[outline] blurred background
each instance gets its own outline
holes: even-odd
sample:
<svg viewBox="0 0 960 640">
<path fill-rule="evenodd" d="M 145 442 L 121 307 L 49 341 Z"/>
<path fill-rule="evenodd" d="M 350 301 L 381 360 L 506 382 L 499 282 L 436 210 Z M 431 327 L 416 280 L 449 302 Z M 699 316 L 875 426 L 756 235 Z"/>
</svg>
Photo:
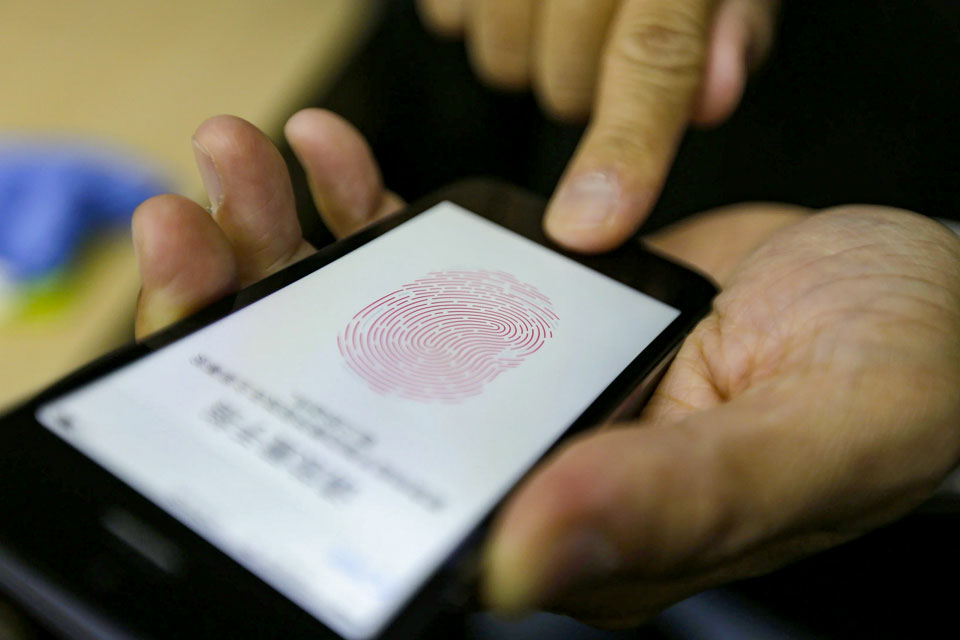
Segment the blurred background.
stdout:
<svg viewBox="0 0 960 640">
<path fill-rule="evenodd" d="M 347 116 L 368 137 L 390 187 L 410 200 L 465 175 L 494 174 L 548 196 L 583 131 L 545 119 L 530 95 L 491 92 L 473 78 L 461 43 L 442 40 L 423 31 L 410 0 L 176 0 L 149 2 L 39 0 L 0 3 L 0 396 L 1 409 L 130 338 L 138 282 L 128 230 L 132 208 L 152 194 L 171 191 L 202 199 L 189 136 L 200 122 L 217 112 L 241 115 L 275 138 L 291 164 L 304 232 L 318 247 L 331 239 L 313 209 L 300 171 L 279 136 L 285 119 L 303 106 L 322 105 Z M 860 202 L 903 207 L 941 218 L 960 220 L 960 3 L 955 0 L 876 0 L 870 3 L 829 0 L 784 0 L 783 25 L 772 58 L 752 80 L 741 108 L 725 126 L 687 135 L 648 230 L 700 210 L 747 200 L 783 201 L 815 207 Z M 929 511 L 771 576 L 696 598 L 671 610 L 649 628 L 609 637 L 902 637 L 938 627 L 953 612 L 950 591 L 957 569 L 956 517 Z M 509 626 L 478 616 L 450 622 L 464 638 L 606 638 L 596 632 L 549 617 Z M 20 630 L 44 638 L 43 624 L 27 622 Z M 6 630 L 6 605 L 0 604 L 0 639 Z"/>
</svg>

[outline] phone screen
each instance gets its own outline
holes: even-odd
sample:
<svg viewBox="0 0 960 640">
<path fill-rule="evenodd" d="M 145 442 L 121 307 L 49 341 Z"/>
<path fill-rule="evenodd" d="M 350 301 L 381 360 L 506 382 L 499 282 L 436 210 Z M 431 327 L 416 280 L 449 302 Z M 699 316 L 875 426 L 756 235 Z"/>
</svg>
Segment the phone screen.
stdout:
<svg viewBox="0 0 960 640">
<path fill-rule="evenodd" d="M 299 280 L 201 330 L 38 408 L 38 421 L 165 510 L 346 639 L 363 640 L 377 634 L 496 503 L 636 356 L 679 315 L 679 311 L 446 201 Z M 68 432 L 56 427 L 68 420 Z"/>
</svg>

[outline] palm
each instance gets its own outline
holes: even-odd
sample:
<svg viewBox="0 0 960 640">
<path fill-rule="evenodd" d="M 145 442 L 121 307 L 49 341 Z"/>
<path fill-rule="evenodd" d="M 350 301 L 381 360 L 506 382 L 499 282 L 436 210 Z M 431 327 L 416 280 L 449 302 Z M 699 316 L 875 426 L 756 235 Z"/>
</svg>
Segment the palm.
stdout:
<svg viewBox="0 0 960 640">
<path fill-rule="evenodd" d="M 931 470 L 949 467 L 954 447 L 945 447 L 941 416 L 955 408 L 957 367 L 960 357 L 956 251 L 950 253 L 945 231 L 927 220 L 901 212 L 848 210 L 820 215 L 780 232 L 740 264 L 711 314 L 690 337 L 647 410 L 653 422 L 670 423 L 698 411 L 754 403 L 757 399 L 780 412 L 769 432 L 745 428 L 745 435 L 754 441 L 748 452 L 782 450 L 811 464 L 808 472 L 789 479 L 803 488 L 808 501 L 797 505 L 809 514 L 829 508 L 856 486 L 858 517 L 835 522 L 825 512 L 821 526 L 855 531 L 897 514 L 923 496 L 931 481 L 890 498 L 902 482 L 904 446 L 913 449 L 918 465 L 908 471 L 918 480 Z M 761 464 L 743 459 L 755 481 L 768 477 Z M 784 506 L 779 520 L 792 523 L 799 514 Z M 871 430 L 850 430 L 851 413 L 859 417 L 854 424 Z M 905 424 L 919 427 L 907 436 Z M 856 450 L 859 461 L 845 458 Z"/>
<path fill-rule="evenodd" d="M 850 383 L 883 363 L 930 368 L 931 357 L 949 369 L 950 361 L 944 358 L 943 344 L 953 342 L 950 332 L 930 334 L 931 326 L 949 327 L 951 309 L 943 307 L 945 290 L 936 283 L 956 265 L 947 251 L 932 252 L 939 229 L 927 221 L 898 212 L 870 210 L 824 214 L 780 232 L 737 266 L 708 319 L 692 334 L 647 411 L 652 420 L 675 420 L 693 411 L 708 409 L 765 385 L 779 384 L 786 375 L 799 379 L 812 374 L 832 385 Z M 736 223 L 728 227 L 732 237 L 743 233 Z M 722 247 L 725 240 L 711 233 L 711 240 Z"/>
<path fill-rule="evenodd" d="M 517 496 L 500 523 L 502 535 L 525 539 L 527 549 L 559 534 L 535 529 L 535 520 L 578 523 L 612 518 L 603 501 L 634 504 L 633 516 L 617 515 L 610 526 L 626 532 L 616 545 L 621 559 L 612 577 L 591 581 L 548 601 L 559 610 L 600 624 L 633 625 L 669 603 L 718 583 L 771 570 L 791 560 L 855 536 L 908 510 L 930 493 L 957 458 L 958 441 L 954 423 L 960 411 L 956 390 L 960 376 L 960 252 L 955 239 L 934 223 L 909 213 L 871 209 L 828 212 L 798 222 L 796 212 L 747 208 L 706 217 L 656 237 L 653 244 L 716 274 L 726 284 L 710 315 L 691 333 L 637 425 L 577 442 L 562 452 Z M 616 476 L 622 458 L 624 475 L 604 488 L 597 474 Z M 502 552 L 493 565 L 516 559 Z M 520 570 L 539 570 L 536 560 Z M 696 251 L 706 243 L 713 252 Z"/>
</svg>

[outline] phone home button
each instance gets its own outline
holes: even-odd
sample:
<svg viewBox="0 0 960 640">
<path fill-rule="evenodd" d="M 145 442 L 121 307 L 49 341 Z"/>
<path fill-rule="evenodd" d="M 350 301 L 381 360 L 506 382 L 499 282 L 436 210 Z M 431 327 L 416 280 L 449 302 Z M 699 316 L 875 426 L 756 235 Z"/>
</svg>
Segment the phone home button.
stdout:
<svg viewBox="0 0 960 640">
<path fill-rule="evenodd" d="M 180 574 L 183 568 L 183 554 L 175 544 L 133 514 L 119 508 L 111 508 L 102 515 L 100 519 L 102 526 L 115 538 L 134 551 L 151 565 L 166 574 L 173 576 Z"/>
</svg>

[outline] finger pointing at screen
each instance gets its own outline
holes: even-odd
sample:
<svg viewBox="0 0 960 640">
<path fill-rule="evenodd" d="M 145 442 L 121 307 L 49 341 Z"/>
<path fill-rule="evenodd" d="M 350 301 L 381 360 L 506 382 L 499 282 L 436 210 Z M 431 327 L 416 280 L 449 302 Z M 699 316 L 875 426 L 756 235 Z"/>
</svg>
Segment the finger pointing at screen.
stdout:
<svg viewBox="0 0 960 640">
<path fill-rule="evenodd" d="M 577 251 L 598 252 L 615 247 L 633 234 L 647 216 L 659 194 L 677 146 L 690 121 L 709 126 L 726 120 L 740 101 L 750 67 L 763 58 L 772 43 L 777 0 L 482 0 L 422 0 L 417 4 L 427 26 L 446 36 L 463 33 L 472 64 L 481 80 L 502 90 L 533 87 L 545 111 L 565 121 L 592 115 L 592 122 L 556 193 L 546 218 L 546 231 L 558 242 Z"/>
<path fill-rule="evenodd" d="M 592 122 L 554 197 L 545 219 L 546 230 L 555 240 L 575 250 L 590 252 L 609 250 L 630 237 L 647 216 L 659 194 L 680 139 L 691 119 L 710 124 L 724 120 L 738 104 L 745 83 L 747 60 L 753 42 L 765 48 L 771 37 L 772 3 L 753 0 L 633 0 L 622 3 L 612 27 L 602 63 Z"/>
</svg>

